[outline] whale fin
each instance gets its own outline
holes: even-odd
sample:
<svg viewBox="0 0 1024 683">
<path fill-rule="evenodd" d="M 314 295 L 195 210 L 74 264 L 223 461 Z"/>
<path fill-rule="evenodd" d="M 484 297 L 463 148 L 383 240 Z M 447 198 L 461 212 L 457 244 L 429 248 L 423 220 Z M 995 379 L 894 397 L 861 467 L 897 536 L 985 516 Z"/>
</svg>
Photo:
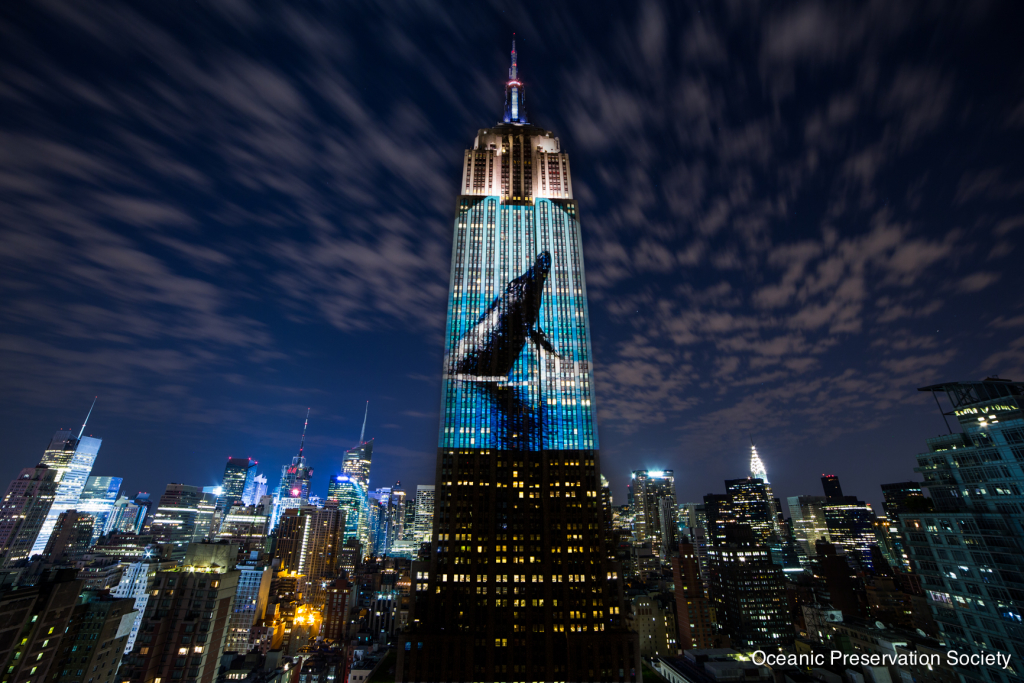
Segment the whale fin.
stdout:
<svg viewBox="0 0 1024 683">
<path fill-rule="evenodd" d="M 562 358 L 547 339 L 544 334 L 543 330 L 537 329 L 539 330 L 530 330 L 529 333 L 531 340 L 540 347 L 559 358 Z"/>
</svg>

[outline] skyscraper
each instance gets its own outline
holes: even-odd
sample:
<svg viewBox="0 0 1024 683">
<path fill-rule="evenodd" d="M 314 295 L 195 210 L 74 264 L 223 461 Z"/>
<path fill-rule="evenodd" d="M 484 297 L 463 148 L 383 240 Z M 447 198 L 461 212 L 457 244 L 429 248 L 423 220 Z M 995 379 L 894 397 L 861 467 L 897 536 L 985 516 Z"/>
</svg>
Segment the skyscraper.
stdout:
<svg viewBox="0 0 1024 683">
<path fill-rule="evenodd" d="M 216 503 L 216 495 L 212 493 L 204 493 L 199 487 L 175 483 L 169 483 L 159 501 L 151 526 L 153 534 L 158 542 L 175 544 L 180 552 L 184 552 L 186 546 L 195 541 L 201 540 L 209 534 Z"/>
<path fill-rule="evenodd" d="M 749 527 L 741 523 L 727 528 L 725 542 L 709 548 L 710 596 L 716 607 L 717 622 L 731 638 L 734 645 L 753 649 L 786 644 L 792 641 L 794 633 L 789 619 L 784 576 L 780 566 L 772 562 L 769 548 L 759 543 Z"/>
<path fill-rule="evenodd" d="M 251 498 L 254 492 L 257 462 L 249 458 L 229 457 L 225 469 L 222 482 L 222 491 L 221 498 L 218 502 L 218 510 L 228 511 L 232 507 L 243 503 L 247 498 Z"/>
<path fill-rule="evenodd" d="M 34 543 L 52 506 L 58 486 L 57 477 L 58 471 L 41 463 L 35 467 L 23 469 L 18 478 L 12 481 L 6 491 L 0 509 L 0 567 L 8 567 L 19 561 L 29 558 Z"/>
<path fill-rule="evenodd" d="M 930 499 L 923 497 L 922 482 L 906 481 L 881 485 L 884 499 L 883 504 L 883 510 L 890 521 L 895 522 L 899 517 L 900 511 L 917 512 L 931 511 L 932 503 Z"/>
<path fill-rule="evenodd" d="M 357 526 L 357 537 L 365 555 L 369 556 L 372 552 L 371 523 L 372 516 L 369 485 L 374 443 L 373 439 L 363 442 L 362 437 L 365 431 L 360 439 L 361 443 L 357 446 L 346 451 L 342 464 L 343 476 L 361 488 L 361 494 L 351 494 L 350 498 L 359 502 L 360 508 L 354 519 Z"/>
<path fill-rule="evenodd" d="M 78 513 L 90 515 L 94 519 L 92 543 L 105 533 L 108 521 L 116 503 L 123 479 L 119 477 L 101 476 L 89 476 L 76 507 Z"/>
<path fill-rule="evenodd" d="M 823 507 L 828 534 L 832 543 L 844 549 L 848 554 L 852 554 L 866 570 L 872 570 L 874 563 L 872 557 L 871 546 L 878 544 L 875 535 L 875 523 L 876 517 L 870 505 L 854 496 L 844 495 L 838 477 L 834 475 L 823 475 L 822 480 L 826 501 Z"/>
<path fill-rule="evenodd" d="M 124 495 L 117 499 L 107 520 L 103 533 L 140 533 L 152 504 L 148 493 L 139 492 L 133 500 Z"/>
<path fill-rule="evenodd" d="M 918 455 L 915 471 L 923 475 L 935 511 L 915 513 L 900 511 L 898 524 L 910 551 L 909 555 L 929 599 L 929 604 L 948 647 L 963 652 L 996 651 L 1024 656 L 1024 630 L 1021 626 L 1024 598 L 1024 534 L 1021 529 L 1021 512 L 1024 507 L 1024 383 L 988 377 L 985 381 L 944 383 L 919 389 L 947 395 L 962 432 L 927 439 L 928 451 Z M 973 669 L 968 680 L 1005 681 L 1007 672 L 995 666 Z"/>
<path fill-rule="evenodd" d="M 572 192 L 568 158 L 553 132 L 528 124 L 514 46 L 502 122 L 478 132 L 472 149 L 466 151 L 455 220 L 442 387 L 442 418 L 438 434 L 435 513 L 429 561 L 413 563 L 414 604 L 410 629 L 400 639 L 396 675 L 403 681 L 450 680 L 639 680 L 639 638 L 624 628 L 621 570 L 609 560 L 605 542 L 608 520 L 598 498 L 600 467 L 594 405 L 592 360 L 578 210 Z"/>
<path fill-rule="evenodd" d="M 795 537 L 797 542 L 804 548 L 805 557 L 810 558 L 817 554 L 815 545 L 818 540 L 830 541 L 824 510 L 826 499 L 821 496 L 794 496 L 787 499 Z"/>
<path fill-rule="evenodd" d="M 39 554 L 43 552 L 52 530 L 61 512 L 76 508 L 81 493 L 84 488 L 98 454 L 102 440 L 97 438 L 82 436 L 92 411 L 92 406 L 77 436 L 71 431 L 57 431 L 44 453 L 41 463 L 57 470 L 58 487 L 53 504 L 32 547 L 31 554 Z"/>
<path fill-rule="evenodd" d="M 299 507 L 308 503 L 310 492 L 310 485 L 313 469 L 307 465 L 304 453 L 304 442 L 308 425 L 309 409 L 307 414 L 304 425 L 298 453 L 293 457 L 290 465 L 282 466 L 282 473 L 279 485 L 275 495 L 275 506 L 271 526 L 275 528 L 283 510 Z"/>
<path fill-rule="evenodd" d="M 327 503 L 336 503 L 345 514 L 345 522 L 344 541 L 353 538 L 363 543 L 363 531 L 369 528 L 366 518 L 369 513 L 367 494 L 361 483 L 348 475 L 336 475 L 329 484 L 327 499 Z M 364 553 L 367 547 L 364 545 Z"/>
<path fill-rule="evenodd" d="M 415 517 L 415 529 L 416 539 L 421 542 L 430 542 L 431 538 L 435 505 L 435 485 L 417 485 Z"/>
<path fill-rule="evenodd" d="M 631 511 L 633 519 L 634 538 L 638 543 L 651 542 L 654 555 L 667 559 L 666 550 L 672 550 L 675 533 L 676 499 L 673 471 L 638 470 L 633 472 L 630 484 L 632 493 Z"/>
</svg>

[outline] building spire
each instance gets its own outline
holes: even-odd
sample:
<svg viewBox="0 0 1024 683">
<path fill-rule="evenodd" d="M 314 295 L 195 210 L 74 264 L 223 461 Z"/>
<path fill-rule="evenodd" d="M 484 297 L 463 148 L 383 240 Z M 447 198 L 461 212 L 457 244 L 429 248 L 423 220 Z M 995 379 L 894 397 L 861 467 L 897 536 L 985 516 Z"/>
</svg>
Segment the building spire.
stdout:
<svg viewBox="0 0 1024 683">
<path fill-rule="evenodd" d="M 513 34 L 512 48 L 511 53 L 511 66 L 509 72 L 509 80 L 517 80 L 517 54 L 515 44 L 515 34 Z"/>
<path fill-rule="evenodd" d="M 304 449 L 304 442 L 308 425 L 308 419 L 310 412 L 310 408 L 307 408 L 307 414 L 305 420 L 302 436 L 300 442 L 300 448 L 296 460 L 296 464 L 304 464 L 304 457 L 303 453 Z"/>
<path fill-rule="evenodd" d="M 751 452 L 750 469 L 752 477 L 762 479 L 764 483 L 769 484 L 765 467 L 757 452 L 757 451 L 751 436 Z"/>
<path fill-rule="evenodd" d="M 83 434 L 89 418 L 97 400 L 98 396 L 97 395 L 94 399 L 81 428 L 79 434 L 77 438 L 80 440 Z"/>
<path fill-rule="evenodd" d="M 366 402 L 366 407 L 364 413 L 364 420 L 359 441 L 360 446 L 363 442 L 364 444 L 365 430 L 367 421 L 368 413 L 368 399 Z"/>
<path fill-rule="evenodd" d="M 523 124 L 528 123 L 525 110 L 525 96 L 524 87 L 518 76 L 517 53 L 515 45 L 515 34 L 513 34 L 511 57 L 511 65 L 509 71 L 509 77 L 506 83 L 505 106 L 503 121 L 507 123 L 518 123 Z"/>
</svg>

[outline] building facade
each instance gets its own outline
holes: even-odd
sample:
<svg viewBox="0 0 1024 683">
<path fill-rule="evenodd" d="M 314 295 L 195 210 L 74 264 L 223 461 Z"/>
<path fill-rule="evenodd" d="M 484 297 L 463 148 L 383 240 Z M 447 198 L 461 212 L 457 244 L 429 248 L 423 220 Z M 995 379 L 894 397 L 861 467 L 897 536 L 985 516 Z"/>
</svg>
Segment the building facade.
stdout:
<svg viewBox="0 0 1024 683">
<path fill-rule="evenodd" d="M 414 597 L 411 626 L 399 638 L 397 676 L 400 681 L 453 681 L 640 680 L 639 638 L 624 627 L 621 569 L 609 560 L 605 544 L 607 520 L 598 497 L 600 466 L 595 418 L 592 359 L 578 209 L 572 194 L 568 158 L 554 134 L 527 122 L 514 48 L 503 122 L 478 132 L 472 149 L 466 151 L 455 220 L 442 387 L 442 418 L 439 426 L 435 510 L 429 559 L 412 565 Z"/>
<path fill-rule="evenodd" d="M 1024 657 L 1024 530 L 1024 431 L 1024 384 L 997 379 L 939 384 L 921 390 L 947 395 L 962 431 L 928 440 L 928 451 L 918 455 L 916 471 L 924 476 L 924 484 L 934 504 L 934 511 L 921 513 L 899 512 L 898 523 L 914 569 L 918 573 L 942 637 L 950 648 L 965 652 L 998 652 Z M 960 671 L 966 680 L 1000 682 L 1012 678 L 998 666 Z"/>
</svg>

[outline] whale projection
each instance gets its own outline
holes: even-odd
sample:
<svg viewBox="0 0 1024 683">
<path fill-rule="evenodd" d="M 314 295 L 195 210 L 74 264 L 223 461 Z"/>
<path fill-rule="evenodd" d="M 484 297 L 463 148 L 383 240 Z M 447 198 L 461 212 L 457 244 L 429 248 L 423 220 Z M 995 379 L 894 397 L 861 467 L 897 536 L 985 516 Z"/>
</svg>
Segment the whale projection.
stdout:
<svg viewBox="0 0 1024 683">
<path fill-rule="evenodd" d="M 496 298 L 470 329 L 460 339 L 447 364 L 453 378 L 464 381 L 485 382 L 503 382 L 507 380 L 528 339 L 544 350 L 557 356 L 557 352 L 537 325 L 544 286 L 551 267 L 551 254 L 546 251 L 538 255 L 532 267 L 508 284 L 502 294 Z"/>
</svg>

